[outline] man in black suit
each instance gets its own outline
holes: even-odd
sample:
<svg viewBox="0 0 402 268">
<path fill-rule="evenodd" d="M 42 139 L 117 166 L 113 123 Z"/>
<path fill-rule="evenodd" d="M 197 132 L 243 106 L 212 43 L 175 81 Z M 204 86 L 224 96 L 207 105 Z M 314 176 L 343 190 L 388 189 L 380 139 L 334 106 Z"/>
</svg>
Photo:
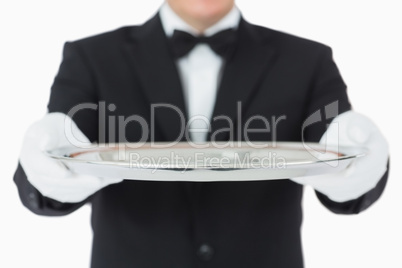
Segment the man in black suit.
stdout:
<svg viewBox="0 0 402 268">
<path fill-rule="evenodd" d="M 332 58 L 331 49 L 321 44 L 251 24 L 245 21 L 231 0 L 211 1 L 168 0 L 154 17 L 141 26 L 127 27 L 66 44 L 61 65 L 52 87 L 48 115 L 29 129 L 25 138 L 19 166 L 14 177 L 23 204 L 36 214 L 53 216 L 71 213 L 89 201 L 92 205 L 93 246 L 91 267 L 303 267 L 300 234 L 302 215 L 301 203 L 303 184 L 309 184 L 317 190 L 318 199 L 329 209 L 336 213 L 351 214 L 364 210 L 380 197 L 387 179 L 387 144 L 373 124 L 362 116 L 352 112 L 346 92 L 346 87 Z M 40 149 L 50 148 L 66 144 L 64 126 L 72 125 L 76 140 L 102 143 L 123 142 L 136 142 L 144 138 L 148 141 L 192 140 L 197 142 L 239 140 L 262 141 L 318 141 L 331 138 L 326 124 L 335 119 L 340 126 L 340 140 L 355 145 L 361 143 L 382 152 L 372 168 L 369 162 L 361 162 L 347 172 L 333 176 L 260 181 L 199 183 L 185 182 L 155 182 L 135 180 L 115 180 L 72 174 L 47 157 L 40 154 Z M 193 132 L 188 136 L 182 135 L 183 123 L 200 114 L 204 119 L 194 123 L 197 129 L 204 127 L 199 123 L 212 122 L 208 132 Z M 246 121 L 254 116 L 261 118 L 250 121 L 250 127 L 263 131 L 238 132 L 222 131 L 229 128 L 229 120 L 242 129 Z M 134 118 L 155 123 L 148 133 Z M 275 133 L 271 131 L 262 118 L 277 122 Z M 124 122 L 124 129 L 117 127 L 115 122 Z M 192 36 L 205 35 L 194 42 Z M 112 121 L 108 118 L 119 118 L 124 121 Z M 351 125 L 356 126 L 353 132 L 348 131 Z"/>
</svg>

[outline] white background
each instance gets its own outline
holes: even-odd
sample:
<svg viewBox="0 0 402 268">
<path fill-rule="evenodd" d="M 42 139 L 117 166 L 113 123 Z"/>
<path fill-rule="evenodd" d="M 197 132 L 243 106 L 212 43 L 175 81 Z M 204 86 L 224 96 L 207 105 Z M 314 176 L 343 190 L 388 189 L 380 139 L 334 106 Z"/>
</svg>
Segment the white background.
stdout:
<svg viewBox="0 0 402 268">
<path fill-rule="evenodd" d="M 364 113 L 374 120 L 389 140 L 392 158 L 389 182 L 381 199 L 366 211 L 356 216 L 341 216 L 330 213 L 316 199 L 311 189 L 305 189 L 303 235 L 306 268 L 353 267 L 402 267 L 401 252 L 402 248 L 401 169 L 402 156 L 400 152 L 402 136 L 400 123 L 401 109 L 400 93 L 402 89 L 401 19 L 399 1 L 385 0 L 381 1 L 361 0 L 350 1 L 296 0 L 267 1 L 243 0 L 237 2 L 245 17 L 248 21 L 322 42 L 333 48 L 335 59 L 349 88 L 349 95 L 355 110 Z M 34 1 L 1 1 L 0 8 L 0 132 L 1 136 L 0 171 L 0 267 L 89 267 L 91 232 L 89 219 L 90 207 L 86 206 L 71 215 L 62 217 L 40 217 L 31 213 L 21 205 L 12 177 L 17 164 L 18 154 L 24 132 L 31 123 L 44 115 L 52 81 L 60 63 L 63 43 L 126 25 L 141 23 L 155 13 L 162 1 L 137 1 L 117 0 L 111 1 L 77 0 L 61 1 L 40 0 Z"/>
</svg>

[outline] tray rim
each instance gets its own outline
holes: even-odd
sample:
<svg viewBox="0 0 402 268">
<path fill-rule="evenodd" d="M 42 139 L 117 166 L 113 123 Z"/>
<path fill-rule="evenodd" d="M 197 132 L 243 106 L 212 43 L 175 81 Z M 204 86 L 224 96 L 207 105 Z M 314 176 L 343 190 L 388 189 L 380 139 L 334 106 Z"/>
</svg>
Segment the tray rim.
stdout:
<svg viewBox="0 0 402 268">
<path fill-rule="evenodd" d="M 77 163 L 86 164 L 94 166 L 102 165 L 103 166 L 110 166 L 122 168 L 139 169 L 143 170 L 150 169 L 154 170 L 155 169 L 169 171 L 198 170 L 217 170 L 221 171 L 230 170 L 270 169 L 276 169 L 275 166 L 265 167 L 254 167 L 244 168 L 228 167 L 205 165 L 207 166 L 198 165 L 194 167 L 187 168 L 174 166 L 168 167 L 155 166 L 151 165 L 146 167 L 133 165 L 132 163 L 120 161 L 91 160 L 79 158 L 71 157 L 72 154 L 94 153 L 104 151 L 112 151 L 122 145 L 133 145 L 138 143 L 110 143 L 98 144 L 94 143 L 90 145 L 97 148 L 80 148 L 72 146 L 65 146 L 56 148 L 52 150 L 43 151 L 43 153 L 52 158 L 60 161 L 64 163 Z M 309 142 L 253 142 L 253 144 L 266 144 L 275 145 L 275 148 L 294 149 L 309 151 L 307 150 L 305 145 L 310 148 L 316 148 L 314 149 L 324 148 L 335 155 L 338 154 L 338 157 L 331 159 L 322 160 L 318 159 L 315 161 L 308 160 L 304 161 L 297 161 L 286 163 L 286 166 L 290 168 L 321 163 L 332 163 L 336 161 L 341 161 L 350 160 L 366 156 L 369 152 L 366 147 L 352 146 L 338 146 L 324 145 L 319 143 Z M 189 149 L 191 148 L 167 147 L 171 150 L 174 149 L 178 150 L 183 149 Z M 253 150 L 261 150 L 251 147 L 244 147 L 232 148 L 230 147 L 229 149 L 249 148 Z M 160 145 L 169 144 L 172 142 L 152 142 Z M 199 149 L 196 150 L 214 149 L 219 150 L 223 150 L 226 148 L 209 148 Z M 331 148 L 337 148 L 338 152 L 331 151 Z M 177 144 L 190 144 L 186 142 L 177 142 Z M 347 154 L 346 151 L 354 151 L 354 153 Z M 154 148 L 157 150 L 164 150 L 164 148 Z M 64 150 L 65 154 L 61 155 L 59 154 Z M 263 150 L 274 147 L 261 148 Z M 149 148 L 142 148 L 141 150 L 146 150 Z M 232 143 L 239 143 L 237 140 Z M 152 143 L 144 143 L 148 145 Z M 339 152 L 345 152 L 341 154 Z"/>
</svg>

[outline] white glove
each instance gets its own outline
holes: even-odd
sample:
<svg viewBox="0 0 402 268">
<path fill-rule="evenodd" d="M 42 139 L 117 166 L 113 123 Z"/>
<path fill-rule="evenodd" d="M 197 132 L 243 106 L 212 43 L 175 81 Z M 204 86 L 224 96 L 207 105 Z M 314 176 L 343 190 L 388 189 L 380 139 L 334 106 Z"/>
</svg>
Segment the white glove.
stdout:
<svg viewBox="0 0 402 268">
<path fill-rule="evenodd" d="M 385 173 L 389 154 L 387 141 L 373 122 L 366 117 L 358 113 L 352 111 L 348 111 L 336 117 L 320 141 L 321 144 L 333 145 L 337 145 L 339 140 L 339 146 L 361 146 L 366 147 L 369 151 L 367 155 L 356 159 L 345 169 L 338 173 L 305 177 L 293 178 L 292 180 L 303 185 L 310 185 L 316 190 L 324 194 L 334 201 L 339 202 L 343 202 L 358 198 L 365 193 L 374 188 Z"/>
<path fill-rule="evenodd" d="M 29 127 L 25 135 L 22 148 L 20 155 L 20 162 L 27 176 L 28 181 L 43 195 L 61 202 L 69 202 L 73 203 L 83 201 L 88 197 L 109 184 L 121 182 L 123 179 L 109 179 L 101 178 L 85 175 L 74 174 L 58 161 L 47 156 L 42 152 L 62 146 L 71 146 L 72 144 L 81 148 L 85 147 L 90 147 L 90 143 L 87 137 L 80 131 L 75 123 L 67 115 L 60 113 L 51 113 L 46 115 L 40 120 Z"/>
</svg>

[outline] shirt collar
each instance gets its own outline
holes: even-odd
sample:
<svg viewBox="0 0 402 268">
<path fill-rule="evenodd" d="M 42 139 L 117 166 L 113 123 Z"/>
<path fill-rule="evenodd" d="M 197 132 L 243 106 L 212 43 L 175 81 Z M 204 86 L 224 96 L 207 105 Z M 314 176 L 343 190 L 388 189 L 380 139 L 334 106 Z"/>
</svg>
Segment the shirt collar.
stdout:
<svg viewBox="0 0 402 268">
<path fill-rule="evenodd" d="M 159 14 L 165 34 L 170 38 L 173 34 L 174 30 L 180 30 L 188 32 L 194 35 L 198 35 L 200 33 L 195 29 L 189 25 L 176 14 L 166 2 L 160 7 Z M 234 6 L 231 11 L 215 24 L 205 30 L 204 33 L 205 36 L 210 36 L 222 30 L 230 28 L 237 28 L 241 18 L 241 14 L 238 8 Z"/>
</svg>

